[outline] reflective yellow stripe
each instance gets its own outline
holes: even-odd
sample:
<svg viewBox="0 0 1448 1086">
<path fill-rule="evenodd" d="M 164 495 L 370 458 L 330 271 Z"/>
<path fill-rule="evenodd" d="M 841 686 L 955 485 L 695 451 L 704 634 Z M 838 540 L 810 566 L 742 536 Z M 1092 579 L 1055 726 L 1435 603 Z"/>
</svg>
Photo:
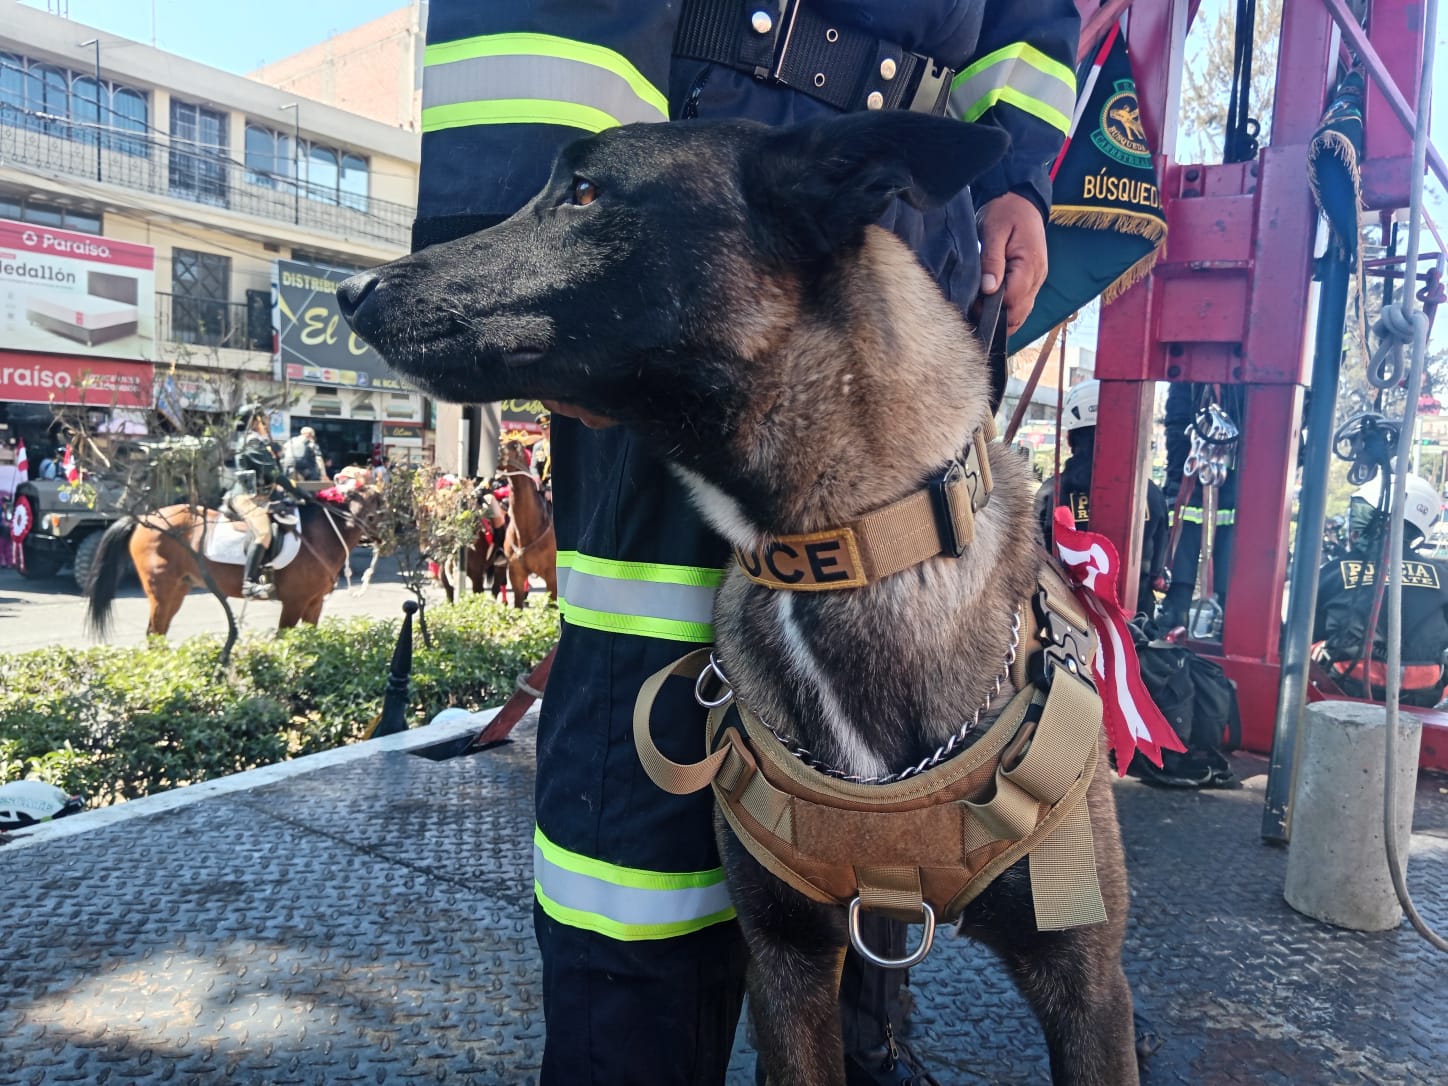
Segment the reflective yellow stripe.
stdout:
<svg viewBox="0 0 1448 1086">
<path fill-rule="evenodd" d="M 479 101 L 433 106 L 422 111 L 422 129 L 425 133 L 460 127 L 505 124 L 548 124 L 575 128 L 595 134 L 620 125 L 619 119 L 588 106 L 567 102 L 537 99 L 506 99 L 502 100 Z"/>
<path fill-rule="evenodd" d="M 700 644 L 711 644 L 714 639 L 714 625 L 640 616 L 626 615 L 592 609 L 569 603 L 560 596 L 559 605 L 564 620 L 575 625 L 605 632 L 653 637 L 658 639 Z"/>
<path fill-rule="evenodd" d="M 531 33 L 517 33 L 481 36 L 427 45 L 424 55 L 424 67 L 489 57 L 524 55 L 570 61 L 602 69 L 624 79 L 639 98 L 653 105 L 665 119 L 668 113 L 667 97 L 650 83 L 631 62 L 619 53 L 601 46 L 556 36 Z"/>
<path fill-rule="evenodd" d="M 550 840 L 539 826 L 535 826 L 534 844 L 550 862 L 564 869 L 619 886 L 650 890 L 672 890 L 702 888 L 722 884 L 724 877 L 722 867 L 690 872 L 659 872 L 613 864 L 565 849 Z"/>
<path fill-rule="evenodd" d="M 544 912 L 558 922 L 624 941 L 653 940 L 684 935 L 733 918 L 736 912 L 729 903 L 722 868 L 691 872 L 658 872 L 615 865 L 564 849 L 548 839 L 540 828 L 534 828 L 535 896 Z"/>
<path fill-rule="evenodd" d="M 974 121 L 998 103 L 1004 102 L 1036 117 L 1065 133 L 1069 131 L 1071 114 L 1075 105 L 1075 74 L 1067 67 L 1028 43 L 1016 42 L 996 50 L 967 67 L 951 82 L 950 113 L 965 121 Z"/>
<path fill-rule="evenodd" d="M 641 563 L 601 558 L 574 551 L 558 551 L 557 564 L 561 567 L 577 569 L 586 573 L 621 579 L 716 588 L 723 583 L 724 568 L 686 566 L 661 563 Z"/>
</svg>

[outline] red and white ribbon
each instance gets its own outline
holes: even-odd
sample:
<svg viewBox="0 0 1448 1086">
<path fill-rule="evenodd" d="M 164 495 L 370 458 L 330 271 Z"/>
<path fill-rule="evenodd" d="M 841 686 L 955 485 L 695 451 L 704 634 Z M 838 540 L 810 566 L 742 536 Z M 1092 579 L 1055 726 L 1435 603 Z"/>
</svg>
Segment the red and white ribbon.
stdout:
<svg viewBox="0 0 1448 1086">
<path fill-rule="evenodd" d="M 1184 751 L 1183 743 L 1160 712 L 1141 679 L 1140 667 L 1127 619 L 1119 603 L 1118 580 L 1121 563 L 1112 543 L 1102 535 L 1077 529 L 1070 509 L 1058 506 L 1054 515 L 1054 546 L 1078 600 L 1087 608 L 1100 642 L 1093 669 L 1103 703 L 1103 722 L 1114 753 L 1118 772 L 1124 773 L 1138 749 L 1159 768 L 1162 764 L 1161 750 Z"/>
</svg>

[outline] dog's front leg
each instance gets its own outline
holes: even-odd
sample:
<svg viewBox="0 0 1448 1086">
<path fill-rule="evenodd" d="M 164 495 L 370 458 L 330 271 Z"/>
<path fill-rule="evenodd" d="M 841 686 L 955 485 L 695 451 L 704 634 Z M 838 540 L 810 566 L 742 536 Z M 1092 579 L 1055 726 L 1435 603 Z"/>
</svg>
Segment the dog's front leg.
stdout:
<svg viewBox="0 0 1448 1086">
<path fill-rule="evenodd" d="M 847 938 L 843 909 L 810 901 L 773 876 L 748 854 L 725 824 L 720 827 L 720 846 L 732 896 L 750 955 L 747 978 L 751 1018 L 759 1041 L 760 1057 L 768 1073 L 768 1086 L 845 1086 L 838 998 Z"/>
</svg>

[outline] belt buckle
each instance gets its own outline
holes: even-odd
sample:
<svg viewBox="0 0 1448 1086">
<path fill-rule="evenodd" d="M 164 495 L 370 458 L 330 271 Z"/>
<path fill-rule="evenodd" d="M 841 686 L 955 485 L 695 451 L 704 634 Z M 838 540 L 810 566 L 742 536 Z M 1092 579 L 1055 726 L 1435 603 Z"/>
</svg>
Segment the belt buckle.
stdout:
<svg viewBox="0 0 1448 1086">
<path fill-rule="evenodd" d="M 943 544 L 941 552 L 958 559 L 965 553 L 966 543 L 959 539 L 955 527 L 954 500 L 958 500 L 962 487 L 958 486 L 964 479 L 964 467 L 959 459 L 953 459 L 938 475 L 929 481 L 929 486 L 938 534 Z"/>
<path fill-rule="evenodd" d="M 1047 590 L 1043 587 L 1037 590 L 1034 601 L 1041 628 L 1043 663 L 1042 679 L 1048 687 L 1056 668 L 1061 667 L 1083 681 L 1095 691 L 1096 685 L 1088 666 L 1090 650 L 1089 632 L 1076 629 L 1065 616 L 1051 608 Z"/>
<path fill-rule="evenodd" d="M 781 7 L 775 40 L 778 44 L 775 51 L 771 70 L 762 74 L 758 68 L 755 73 L 757 78 L 766 78 L 775 83 L 783 83 L 782 74 L 785 58 L 789 49 L 800 6 L 802 0 L 784 0 Z"/>
</svg>

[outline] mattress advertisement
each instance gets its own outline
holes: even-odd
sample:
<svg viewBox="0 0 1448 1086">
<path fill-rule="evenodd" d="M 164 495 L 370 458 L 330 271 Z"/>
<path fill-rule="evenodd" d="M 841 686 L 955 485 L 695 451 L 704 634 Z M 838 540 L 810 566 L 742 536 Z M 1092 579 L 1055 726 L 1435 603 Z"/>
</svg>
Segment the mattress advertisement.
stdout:
<svg viewBox="0 0 1448 1086">
<path fill-rule="evenodd" d="M 409 388 L 391 370 L 377 352 L 351 332 L 336 303 L 336 288 L 352 273 L 288 260 L 277 260 L 273 283 L 273 326 L 279 354 L 275 361 L 277 379 L 310 384 L 403 391 Z"/>
<path fill-rule="evenodd" d="M 151 360 L 155 358 L 155 255 L 152 247 L 108 238 L 0 219 L 0 346 L 12 350 L 113 359 Z"/>
</svg>

